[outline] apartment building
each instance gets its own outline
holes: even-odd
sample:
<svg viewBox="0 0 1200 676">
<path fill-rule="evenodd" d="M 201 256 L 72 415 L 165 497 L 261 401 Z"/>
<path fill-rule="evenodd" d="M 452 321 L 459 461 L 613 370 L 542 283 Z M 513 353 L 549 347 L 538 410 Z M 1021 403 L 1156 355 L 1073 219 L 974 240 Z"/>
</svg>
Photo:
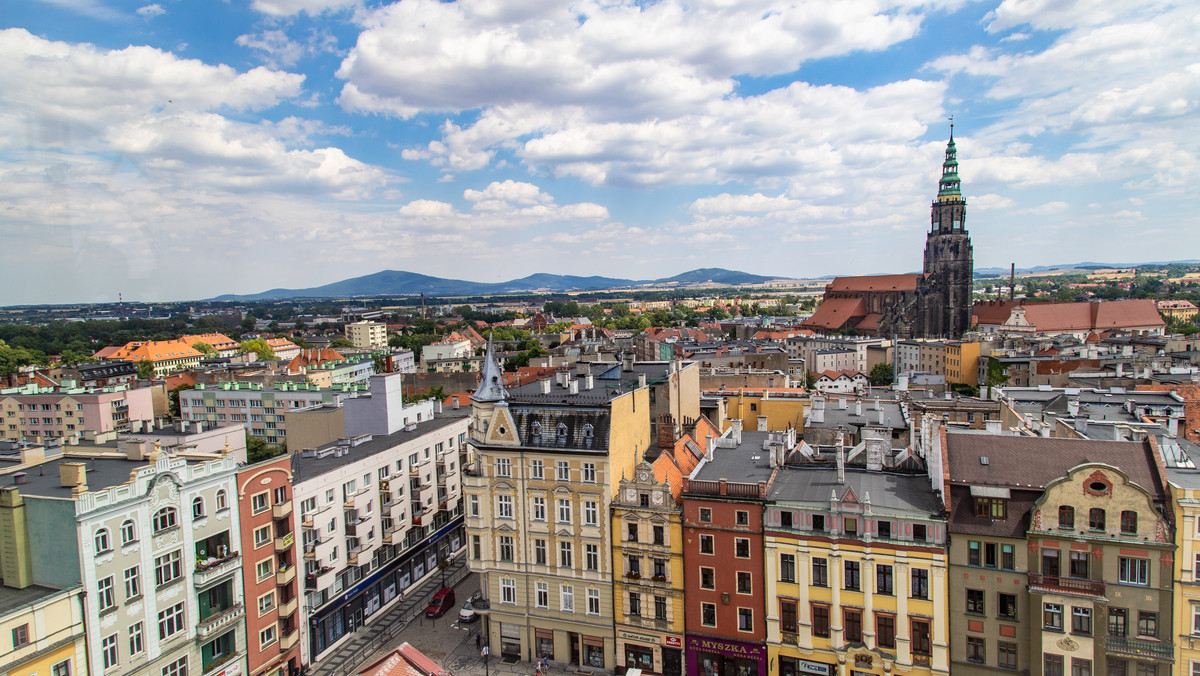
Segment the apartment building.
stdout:
<svg viewBox="0 0 1200 676">
<path fill-rule="evenodd" d="M 338 386 L 323 388 L 304 383 L 276 383 L 272 386 L 243 382 L 223 382 L 210 385 L 198 384 L 195 389 L 182 392 L 179 400 L 182 420 L 193 423 L 200 422 L 210 426 L 228 423 L 242 423 L 251 434 L 270 443 L 280 443 L 286 438 L 286 420 L 288 412 L 328 403 L 336 404 L 368 390 L 366 385 Z"/>
<path fill-rule="evenodd" d="M 42 442 L 57 439 L 80 439 L 86 433 L 104 433 L 137 430 L 154 419 L 153 394 L 150 388 L 130 388 L 121 385 L 101 388 L 78 388 L 68 381 L 64 387 L 42 387 L 34 384 L 0 390 L 0 427 L 0 437 L 16 441 L 23 440 Z"/>
<path fill-rule="evenodd" d="M 945 375 L 945 367 L 946 345 L 944 341 L 919 339 L 899 340 L 896 348 L 897 362 L 897 375 L 910 374 L 916 372 L 934 375 Z"/>
<path fill-rule="evenodd" d="M 437 570 L 438 563 L 463 548 L 461 473 L 468 423 L 467 411 L 439 413 L 432 401 L 403 407 L 400 395 L 400 376 L 374 376 L 370 396 L 344 401 L 347 437 L 293 456 L 294 518 L 303 549 L 304 594 L 301 600 L 301 644 L 305 664 L 317 663 L 328 650 L 347 639 L 412 586 Z"/>
<path fill-rule="evenodd" d="M 105 355 L 106 358 L 136 363 L 148 361 L 153 365 L 155 378 L 161 378 L 173 372 L 190 369 L 198 365 L 203 355 L 189 344 L 180 340 L 154 341 L 131 342 L 118 348 L 110 354 Z"/>
<path fill-rule="evenodd" d="M 387 324 L 364 320 L 345 324 L 345 337 L 358 349 L 368 350 L 386 347 L 387 343 L 386 330 Z"/>
<path fill-rule="evenodd" d="M 219 357 L 232 357 L 238 354 L 240 347 L 240 343 L 223 334 L 215 333 L 208 333 L 204 334 L 199 334 L 180 336 L 179 341 L 189 346 L 193 346 L 197 343 L 203 343 L 214 349 Z"/>
<path fill-rule="evenodd" d="M 14 485 L 5 487 L 1 519 L 4 541 L 21 543 L 4 551 L 5 584 L 16 578 L 28 584 L 55 587 L 81 585 L 84 592 L 83 622 L 87 633 L 87 674 L 174 676 L 187 673 L 211 673 L 217 666 L 245 671 L 246 644 L 242 590 L 239 519 L 234 517 L 237 460 L 232 454 L 175 456 L 155 444 L 126 443 L 122 452 L 59 455 L 14 475 Z M 56 537 L 36 537 L 49 532 Z"/>
<path fill-rule="evenodd" d="M 13 570 L 19 559 L 6 557 L 0 565 L 0 676 L 70 676 L 88 674 L 87 648 L 83 620 L 84 599 L 80 585 L 59 589 L 35 585 L 18 587 L 30 572 Z M 10 500 L 20 497 L 16 490 L 0 489 L 0 515 L 12 514 Z M 0 530 L 6 535 L 11 532 L 9 524 L 0 522 Z"/>
<path fill-rule="evenodd" d="M 623 609 L 614 607 L 613 531 L 610 508 L 623 476 L 628 478 L 651 444 L 647 380 L 663 376 L 666 364 L 591 364 L 588 373 L 562 371 L 555 378 L 505 390 L 499 365 L 489 345 L 480 386 L 472 397 L 471 459 L 463 478 L 467 505 L 466 527 L 470 569 L 480 574 L 485 600 L 481 605 L 488 616 L 486 641 L 492 654 L 524 660 L 545 657 L 553 662 L 611 670 L 617 662 L 614 626 Z"/>
<path fill-rule="evenodd" d="M 1157 452 L 1151 443 L 1044 438 L 949 431 L 939 438 L 948 464 L 950 548 L 948 621 L 951 627 L 951 664 L 955 674 L 991 674 L 1002 668 L 1042 676 L 1061 674 L 1134 674 L 1148 676 L 1184 673 L 1174 661 L 1176 635 L 1172 606 L 1175 543 L 1166 486 Z"/>
<path fill-rule="evenodd" d="M 1182 439 L 1162 436 L 1156 440 L 1163 463 L 1172 501 L 1172 519 L 1175 525 L 1176 554 L 1173 564 L 1174 583 L 1173 620 L 1178 638 L 1175 644 L 1174 663 L 1175 673 L 1193 676 L 1200 673 L 1200 468 L 1200 446 Z"/>
<path fill-rule="evenodd" d="M 977 342 L 959 341 L 946 341 L 945 346 L 945 352 L 943 360 L 945 377 L 948 383 L 956 383 L 974 386 L 978 386 L 978 370 L 980 358 L 981 344 Z"/>
</svg>

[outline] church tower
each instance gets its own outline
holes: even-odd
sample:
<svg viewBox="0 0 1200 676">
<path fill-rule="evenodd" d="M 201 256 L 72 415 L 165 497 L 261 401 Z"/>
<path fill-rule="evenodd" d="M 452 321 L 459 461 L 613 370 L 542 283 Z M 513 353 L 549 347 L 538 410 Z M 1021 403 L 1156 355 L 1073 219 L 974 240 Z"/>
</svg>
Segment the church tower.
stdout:
<svg viewBox="0 0 1200 676">
<path fill-rule="evenodd" d="M 961 193 L 952 123 L 951 132 L 945 155 L 937 197 L 931 206 L 931 228 L 928 234 L 924 258 L 924 271 L 928 280 L 928 294 L 922 307 L 920 332 L 929 337 L 942 336 L 957 339 L 970 327 L 973 302 L 973 249 L 965 224 L 966 203 Z"/>
</svg>

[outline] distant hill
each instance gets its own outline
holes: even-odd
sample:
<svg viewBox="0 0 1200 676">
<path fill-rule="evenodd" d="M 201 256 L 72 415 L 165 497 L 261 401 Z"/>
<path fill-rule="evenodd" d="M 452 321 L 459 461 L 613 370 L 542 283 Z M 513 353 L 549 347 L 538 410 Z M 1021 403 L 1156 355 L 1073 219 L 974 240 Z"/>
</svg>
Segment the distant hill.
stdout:
<svg viewBox="0 0 1200 676">
<path fill-rule="evenodd" d="M 682 285 L 710 283 L 732 285 L 761 283 L 775 278 L 717 268 L 704 268 L 657 280 L 634 280 L 596 276 L 585 277 L 539 273 L 501 283 L 485 283 L 435 277 L 411 272 L 386 270 L 317 287 L 298 289 L 277 288 L 259 293 L 242 295 L 226 294 L 212 299 L 220 301 L 391 296 L 409 296 L 423 294 L 434 296 L 463 296 L 536 291 L 556 292 L 594 290 L 651 285 L 675 284 Z"/>
</svg>

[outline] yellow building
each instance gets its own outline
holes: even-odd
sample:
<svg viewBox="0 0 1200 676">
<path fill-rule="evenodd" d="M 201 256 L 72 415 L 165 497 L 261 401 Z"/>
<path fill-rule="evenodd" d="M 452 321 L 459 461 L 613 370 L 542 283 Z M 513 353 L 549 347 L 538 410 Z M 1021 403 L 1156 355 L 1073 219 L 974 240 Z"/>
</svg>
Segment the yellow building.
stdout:
<svg viewBox="0 0 1200 676">
<path fill-rule="evenodd" d="M 0 587 L 0 676 L 81 676 L 89 673 L 82 611 L 83 603 L 80 586 L 59 590 L 36 586 L 16 589 L 6 585 L 11 581 L 4 579 L 5 586 Z"/>
<path fill-rule="evenodd" d="M 784 388 L 764 387 L 722 391 L 710 390 L 705 392 L 706 396 L 722 395 L 726 403 L 725 419 L 723 423 L 724 429 L 728 429 L 734 420 L 746 421 L 747 429 L 762 431 L 780 431 L 792 428 L 799 430 L 803 429 L 806 409 L 812 404 L 806 390 L 795 388 Z"/>
<path fill-rule="evenodd" d="M 980 343 L 976 342 L 954 341 L 947 341 L 945 345 L 944 370 L 947 383 L 958 383 L 974 386 L 978 386 L 978 364 L 980 356 Z"/>
<path fill-rule="evenodd" d="M 1194 468 L 1200 465 L 1200 455 L 1190 451 L 1194 447 L 1181 445 L 1175 438 L 1162 438 L 1160 445 L 1160 454 L 1164 462 L 1166 478 L 1170 489 L 1175 535 L 1176 554 L 1174 558 L 1174 596 L 1173 600 L 1175 632 L 1178 636 L 1174 652 L 1174 673 L 1191 676 L 1200 672 L 1200 473 Z"/>
<path fill-rule="evenodd" d="M 1187 322 L 1192 321 L 1200 310 L 1197 306 L 1190 301 L 1186 300 L 1158 300 L 1156 304 L 1158 311 L 1168 322 L 1173 321 Z"/>
<path fill-rule="evenodd" d="M 887 440 L 880 433 L 867 439 L 866 450 L 846 460 L 839 456 L 837 470 L 826 456 L 781 466 L 770 491 L 764 521 L 767 592 L 767 659 L 778 667 L 779 676 L 821 675 L 949 674 L 949 632 L 946 619 L 946 522 L 936 516 L 944 509 L 925 472 L 890 467 Z"/>
</svg>

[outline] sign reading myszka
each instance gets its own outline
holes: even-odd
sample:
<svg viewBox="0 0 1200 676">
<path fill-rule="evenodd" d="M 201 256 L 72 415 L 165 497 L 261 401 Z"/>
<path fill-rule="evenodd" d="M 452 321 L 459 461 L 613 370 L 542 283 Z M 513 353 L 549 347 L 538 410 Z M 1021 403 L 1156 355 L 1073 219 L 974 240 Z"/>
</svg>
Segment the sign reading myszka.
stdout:
<svg viewBox="0 0 1200 676">
<path fill-rule="evenodd" d="M 765 658 L 763 646 L 725 639 L 714 639 L 695 637 L 688 637 L 688 651 L 694 650 L 760 660 Z"/>
<path fill-rule="evenodd" d="M 659 638 L 654 636 L 645 635 L 625 630 L 618 630 L 617 634 L 618 638 L 640 642 L 654 645 L 659 643 Z"/>
</svg>

